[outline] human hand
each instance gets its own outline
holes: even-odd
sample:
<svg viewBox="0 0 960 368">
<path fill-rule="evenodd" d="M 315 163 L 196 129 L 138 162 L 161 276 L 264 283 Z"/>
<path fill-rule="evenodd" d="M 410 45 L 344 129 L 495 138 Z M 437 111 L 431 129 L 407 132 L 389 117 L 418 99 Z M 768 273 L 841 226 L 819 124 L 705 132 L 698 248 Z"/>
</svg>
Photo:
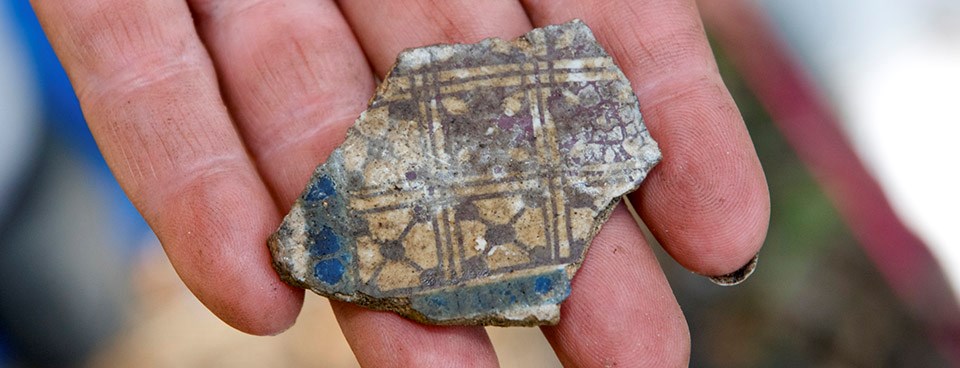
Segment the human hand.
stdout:
<svg viewBox="0 0 960 368">
<path fill-rule="evenodd" d="M 252 334 L 276 334 L 293 324 L 302 304 L 303 291 L 284 284 L 271 267 L 265 240 L 301 191 L 312 171 L 339 143 L 374 91 L 376 75 L 382 77 L 403 48 L 436 43 L 473 42 L 493 35 L 510 40 L 536 26 L 582 18 L 630 78 L 650 132 L 659 142 L 665 158 L 631 200 L 666 250 L 685 267 L 705 275 L 722 275 L 738 269 L 756 254 L 764 238 L 770 211 L 765 179 L 739 113 L 720 78 L 693 0 L 624 0 L 382 1 L 366 0 L 272 1 L 250 0 L 218 1 L 32 0 L 39 17 L 70 76 L 91 129 L 117 179 L 159 237 L 173 265 L 187 286 L 209 309 L 231 326 Z M 560 325 L 542 328 L 563 363 L 570 366 L 636 365 L 681 366 L 689 360 L 689 338 L 684 318 L 652 252 L 635 223 L 621 205 L 596 238 L 563 307 Z M 345 336 L 364 366 L 496 366 L 496 357 L 483 328 L 423 326 L 387 312 L 370 311 L 348 304 L 332 303 Z"/>
</svg>

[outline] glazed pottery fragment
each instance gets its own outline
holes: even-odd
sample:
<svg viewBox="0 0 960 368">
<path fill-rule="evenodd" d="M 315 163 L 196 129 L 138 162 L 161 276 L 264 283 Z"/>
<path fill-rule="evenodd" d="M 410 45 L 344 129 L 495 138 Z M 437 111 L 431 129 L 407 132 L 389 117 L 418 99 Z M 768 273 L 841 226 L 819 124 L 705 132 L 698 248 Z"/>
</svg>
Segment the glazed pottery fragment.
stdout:
<svg viewBox="0 0 960 368">
<path fill-rule="evenodd" d="M 487 39 L 476 44 L 436 45 L 403 51 L 368 106 L 349 131 L 345 141 L 321 164 L 269 243 L 277 271 L 285 281 L 330 298 L 397 313 L 420 322 L 437 324 L 530 325 L 558 323 L 560 303 L 569 295 L 571 282 L 592 240 L 622 195 L 635 190 L 662 155 L 642 121 L 637 100 L 627 79 L 581 21 L 533 30 L 516 40 Z"/>
</svg>

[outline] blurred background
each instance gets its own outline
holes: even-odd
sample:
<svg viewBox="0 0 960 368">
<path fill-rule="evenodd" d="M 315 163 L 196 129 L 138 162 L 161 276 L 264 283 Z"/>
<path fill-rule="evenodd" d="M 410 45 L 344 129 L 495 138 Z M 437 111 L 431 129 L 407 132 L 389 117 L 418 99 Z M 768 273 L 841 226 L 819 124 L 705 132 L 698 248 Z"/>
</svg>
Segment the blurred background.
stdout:
<svg viewBox="0 0 960 368">
<path fill-rule="evenodd" d="M 960 124 L 960 3 L 954 0 L 702 0 L 700 5 L 722 72 L 744 116 L 769 180 L 772 203 L 771 227 L 756 273 L 741 286 L 724 288 L 691 274 L 661 254 L 662 263 L 688 320 L 692 336 L 692 367 L 822 366 L 827 367 L 923 367 L 960 366 L 960 315 L 956 290 L 960 282 L 960 201 L 958 171 Z M 93 142 L 68 81 L 25 0 L 0 4 L 0 367 L 127 366 L 159 367 L 270 366 L 352 367 L 357 365 L 324 299 L 310 293 L 297 326 L 277 337 L 252 337 L 230 329 L 207 311 L 180 283 L 151 232 L 117 186 Z M 504 367 L 553 367 L 560 366 L 536 328 L 495 328 L 489 330 Z"/>
</svg>

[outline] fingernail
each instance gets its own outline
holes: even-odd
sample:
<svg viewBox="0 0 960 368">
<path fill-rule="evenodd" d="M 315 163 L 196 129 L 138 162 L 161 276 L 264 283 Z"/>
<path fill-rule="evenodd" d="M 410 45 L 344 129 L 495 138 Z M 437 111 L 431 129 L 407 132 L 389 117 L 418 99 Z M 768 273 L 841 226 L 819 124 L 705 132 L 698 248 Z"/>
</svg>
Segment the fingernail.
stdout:
<svg viewBox="0 0 960 368">
<path fill-rule="evenodd" d="M 746 264 L 737 270 L 731 273 L 725 275 L 708 277 L 709 280 L 714 283 L 721 286 L 733 286 L 741 283 L 747 279 L 752 274 L 756 268 L 759 254 L 757 254 Z"/>
</svg>

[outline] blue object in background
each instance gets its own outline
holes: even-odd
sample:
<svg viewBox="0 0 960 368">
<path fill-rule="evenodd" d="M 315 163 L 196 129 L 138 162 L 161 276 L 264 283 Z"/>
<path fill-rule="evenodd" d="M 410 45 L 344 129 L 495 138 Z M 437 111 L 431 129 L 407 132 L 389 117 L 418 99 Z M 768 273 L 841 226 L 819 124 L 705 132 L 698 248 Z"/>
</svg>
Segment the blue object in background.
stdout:
<svg viewBox="0 0 960 368">
<path fill-rule="evenodd" d="M 0 331 L 0 368 L 6 367 L 11 363 L 8 361 L 8 357 L 10 354 L 7 347 L 8 343 L 6 341 L 6 336 Z"/>
<path fill-rule="evenodd" d="M 0 173 L 7 177 L 0 196 L 0 240 L 0 366 L 78 366 L 118 331 L 127 314 L 129 295 L 129 266 L 149 233 L 145 223 L 114 180 L 87 127 L 69 81 L 27 1 L 0 1 L 0 55 L 4 55 L 0 77 L 0 110 L 7 113 L 0 115 L 0 132 L 7 141 L 0 152 L 7 168 Z M 29 141 L 19 135 L 32 137 Z"/>
<path fill-rule="evenodd" d="M 78 100 L 67 76 L 45 35 L 28 1 L 6 1 L 3 5 L 11 16 L 17 31 L 15 36 L 20 38 L 28 53 L 28 59 L 34 68 L 39 88 L 40 118 L 46 129 L 61 142 L 67 144 L 70 150 L 78 153 L 89 166 L 98 187 L 109 200 L 111 210 L 109 214 L 111 223 L 116 224 L 114 228 L 125 249 L 118 249 L 128 257 L 136 253 L 149 229 L 145 222 L 114 179 L 101 154 L 85 122 Z"/>
</svg>

